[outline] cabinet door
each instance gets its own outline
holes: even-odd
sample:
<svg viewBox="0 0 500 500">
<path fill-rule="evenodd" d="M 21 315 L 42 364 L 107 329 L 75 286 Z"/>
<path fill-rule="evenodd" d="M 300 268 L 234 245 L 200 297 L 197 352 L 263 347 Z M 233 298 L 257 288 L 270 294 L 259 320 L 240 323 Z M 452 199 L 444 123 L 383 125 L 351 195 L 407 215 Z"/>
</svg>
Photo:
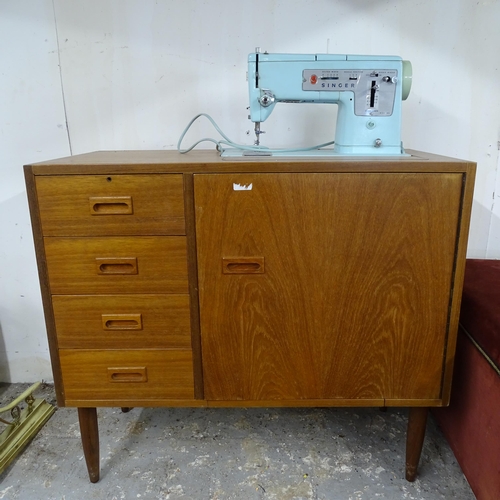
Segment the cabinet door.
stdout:
<svg viewBox="0 0 500 500">
<path fill-rule="evenodd" d="M 451 173 L 409 173 L 357 173 L 201 174 L 195 176 L 195 199 L 201 326 L 205 395 L 208 400 L 353 399 L 440 399 L 450 297 L 463 175 Z"/>
</svg>

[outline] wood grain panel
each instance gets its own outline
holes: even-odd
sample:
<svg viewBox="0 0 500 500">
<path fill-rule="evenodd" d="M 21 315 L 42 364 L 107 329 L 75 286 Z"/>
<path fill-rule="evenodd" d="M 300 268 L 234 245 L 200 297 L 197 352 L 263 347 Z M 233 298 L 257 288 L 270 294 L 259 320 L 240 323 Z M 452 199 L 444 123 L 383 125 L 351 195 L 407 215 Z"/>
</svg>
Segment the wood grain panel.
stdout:
<svg viewBox="0 0 500 500">
<path fill-rule="evenodd" d="M 226 400 L 333 399 L 439 399 L 462 184 L 462 174 L 419 174 L 403 173 L 195 175 L 195 194 L 201 325 L 206 400 Z M 245 257 L 257 255 L 265 257 L 266 273 L 258 275 L 228 275 L 221 272 L 220 260 L 226 257 Z M 253 185 L 250 191 L 233 191 L 233 183 Z"/>
<path fill-rule="evenodd" d="M 186 221 L 186 229 L 188 272 L 190 302 L 191 334 L 193 361 L 195 396 L 198 399 L 204 399 L 204 390 L 202 364 L 201 339 L 200 333 L 199 318 L 198 280 L 195 223 L 194 192 L 193 175 L 186 174 L 184 177 L 184 194 Z"/>
<path fill-rule="evenodd" d="M 272 157 L 244 157 L 231 159 L 221 158 L 218 152 L 213 148 L 209 150 L 194 150 L 187 154 L 181 154 L 177 151 L 171 150 L 153 151 L 155 150 L 98 151 L 32 164 L 34 175 L 72 175 L 85 174 L 90 175 L 106 173 L 106 174 L 141 173 L 145 174 L 164 173 L 193 173 L 278 172 L 395 172 L 407 171 L 434 172 L 462 172 L 470 168 L 473 164 L 466 161 L 419 151 L 405 150 L 412 156 L 404 157 L 347 157 L 343 156 L 308 158 Z"/>
<path fill-rule="evenodd" d="M 194 399 L 192 356 L 190 350 L 77 350 L 60 349 L 60 357 L 64 384 L 67 400 L 73 400 L 100 399 L 104 400 L 137 399 L 163 399 L 167 398 L 178 399 Z M 114 381 L 110 373 L 124 373 L 122 380 Z M 132 377 L 137 373 L 143 373 L 142 377 Z M 129 381 L 125 378 L 129 373 Z"/>
<path fill-rule="evenodd" d="M 111 174 L 109 175 L 71 175 L 36 177 L 36 186 L 41 216 L 42 231 L 45 236 L 134 235 L 185 235 L 183 190 L 182 175 L 135 175 Z"/>
<path fill-rule="evenodd" d="M 104 237 L 84 238 L 44 237 L 50 286 L 53 294 L 169 293 L 188 293 L 186 238 L 181 236 L 169 236 L 143 237 Z M 133 259 L 137 259 L 137 274 L 99 274 L 95 259 Z"/>
<path fill-rule="evenodd" d="M 39 277 L 41 294 L 51 361 L 53 377 L 58 406 L 64 406 L 64 389 L 62 383 L 62 378 L 59 359 L 57 338 L 55 328 L 55 320 L 52 305 L 52 299 L 48 280 L 48 276 L 43 238 L 41 230 L 41 226 L 35 182 L 35 179 L 31 167 L 25 166 L 24 171 L 32 228 L 34 245 Z"/>
<path fill-rule="evenodd" d="M 162 348 L 173 347 L 190 349 L 191 345 L 189 295 L 103 295 L 89 296 L 79 295 L 69 296 L 56 294 L 53 298 L 58 343 L 61 348 L 92 348 L 96 349 L 113 348 Z"/>
<path fill-rule="evenodd" d="M 170 398 L 156 399 L 142 399 L 140 395 L 133 398 L 134 399 L 126 398 L 119 399 L 117 398 L 111 400 L 107 399 L 88 399 L 65 399 L 65 407 L 133 407 L 137 408 L 146 407 L 206 407 L 206 401 L 199 399 L 191 399 L 187 398 L 179 399 Z"/>
<path fill-rule="evenodd" d="M 444 365 L 444 371 L 442 393 L 443 405 L 448 406 L 450 402 L 452 380 L 457 338 L 459 323 L 460 310 L 463 287 L 465 266 L 467 254 L 467 245 L 468 241 L 471 212 L 473 203 L 475 172 L 475 165 L 471 165 L 469 172 L 464 175 L 463 193 L 456 258 L 454 278 L 452 286 L 452 299 L 450 305 L 449 332 L 446 351 L 446 359 Z"/>
<path fill-rule="evenodd" d="M 350 407 L 384 407 L 384 399 L 346 399 L 337 398 L 333 399 L 283 399 L 261 400 L 238 400 L 234 401 L 216 400 L 207 400 L 207 407 L 216 407 L 220 408 L 227 407 L 237 407 L 242 408 L 254 407 L 269 408 L 274 407 L 278 408 L 291 407 Z"/>
</svg>

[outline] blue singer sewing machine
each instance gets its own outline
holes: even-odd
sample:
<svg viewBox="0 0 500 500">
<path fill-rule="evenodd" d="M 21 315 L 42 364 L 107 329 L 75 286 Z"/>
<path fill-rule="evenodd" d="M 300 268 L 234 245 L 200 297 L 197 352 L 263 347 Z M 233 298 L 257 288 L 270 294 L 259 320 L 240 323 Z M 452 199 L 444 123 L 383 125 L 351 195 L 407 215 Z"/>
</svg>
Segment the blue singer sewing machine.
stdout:
<svg viewBox="0 0 500 500">
<path fill-rule="evenodd" d="M 355 156 L 359 155 L 384 156 L 405 155 L 401 140 L 401 102 L 407 98 L 410 92 L 412 73 L 411 63 L 395 56 L 379 56 L 312 54 L 270 54 L 257 51 L 248 56 L 249 119 L 255 123 L 255 151 L 246 151 L 244 155 L 330 156 L 344 155 Z M 333 148 L 317 149 L 301 152 L 290 150 L 277 151 L 260 145 L 261 125 L 271 114 L 278 103 L 332 103 L 338 105 L 338 110 L 334 144 Z M 221 156 L 234 156 L 231 152 L 224 150 Z"/>
</svg>

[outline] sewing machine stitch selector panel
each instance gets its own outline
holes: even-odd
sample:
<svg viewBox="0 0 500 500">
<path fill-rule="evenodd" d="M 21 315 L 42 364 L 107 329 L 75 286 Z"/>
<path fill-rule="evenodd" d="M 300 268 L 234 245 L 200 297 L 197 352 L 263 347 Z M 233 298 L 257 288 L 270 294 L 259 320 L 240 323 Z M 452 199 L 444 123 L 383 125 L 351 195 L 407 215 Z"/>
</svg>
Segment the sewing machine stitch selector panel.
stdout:
<svg viewBox="0 0 500 500">
<path fill-rule="evenodd" d="M 356 116 L 392 116 L 398 80 L 398 70 L 375 70 L 371 69 L 365 70 L 310 70 L 303 70 L 302 90 L 320 92 L 354 92 L 354 111 Z"/>
</svg>

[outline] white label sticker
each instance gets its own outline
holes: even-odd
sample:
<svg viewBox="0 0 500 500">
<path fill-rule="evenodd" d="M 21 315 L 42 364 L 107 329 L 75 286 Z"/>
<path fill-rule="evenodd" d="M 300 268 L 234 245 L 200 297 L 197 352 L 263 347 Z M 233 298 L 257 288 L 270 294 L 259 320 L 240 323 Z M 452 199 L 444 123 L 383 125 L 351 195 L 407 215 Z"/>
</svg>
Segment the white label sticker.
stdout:
<svg viewBox="0 0 500 500">
<path fill-rule="evenodd" d="M 243 184 L 233 183 L 233 190 L 238 191 L 247 191 L 252 190 L 253 185 L 252 183 L 248 184 Z"/>
</svg>

